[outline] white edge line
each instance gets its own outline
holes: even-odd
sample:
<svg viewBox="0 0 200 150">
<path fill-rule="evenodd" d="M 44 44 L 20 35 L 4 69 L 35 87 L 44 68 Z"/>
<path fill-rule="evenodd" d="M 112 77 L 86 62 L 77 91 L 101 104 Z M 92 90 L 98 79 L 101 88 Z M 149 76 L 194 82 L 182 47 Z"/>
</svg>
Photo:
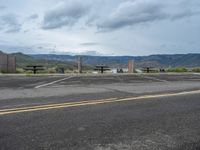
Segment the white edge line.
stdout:
<svg viewBox="0 0 200 150">
<path fill-rule="evenodd" d="M 69 79 L 74 77 L 75 76 L 72 76 L 58 80 L 48 83 L 37 86 L 34 88 L 37 89 L 43 87 L 45 87 L 59 82 Z"/>
<path fill-rule="evenodd" d="M 169 81 L 156 78 L 157 77 L 144 77 L 143 75 L 143 78 L 150 79 L 157 81 L 164 82 L 169 82 Z"/>
</svg>

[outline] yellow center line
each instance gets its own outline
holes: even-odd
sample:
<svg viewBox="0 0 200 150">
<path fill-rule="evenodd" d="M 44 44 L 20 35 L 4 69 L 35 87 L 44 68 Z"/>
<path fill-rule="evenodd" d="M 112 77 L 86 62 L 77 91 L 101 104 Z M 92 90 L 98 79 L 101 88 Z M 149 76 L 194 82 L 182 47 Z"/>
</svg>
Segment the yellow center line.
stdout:
<svg viewBox="0 0 200 150">
<path fill-rule="evenodd" d="M 66 105 L 83 104 L 81 103 L 95 102 L 104 101 L 118 99 L 116 98 L 110 98 L 108 99 L 93 100 L 82 101 L 74 102 L 69 102 L 63 103 L 53 104 L 43 105 L 35 106 L 21 107 L 17 108 L 5 109 L 0 110 L 0 112 L 13 111 L 15 111 L 27 109 L 34 109 L 48 107 L 54 107 Z"/>
<path fill-rule="evenodd" d="M 86 101 L 74 102 L 63 103 L 57 104 L 53 104 L 37 106 L 17 108 L 10 109 L 6 109 L 0 110 L 0 116 L 3 115 L 13 114 L 27 112 L 31 112 L 45 110 L 56 109 L 63 108 L 76 107 L 85 106 L 94 105 L 110 103 L 123 102 L 127 101 L 131 101 L 145 99 L 157 98 L 166 97 L 179 96 L 183 95 L 200 94 L 200 90 L 195 90 L 197 91 L 184 92 L 174 93 L 160 94 L 154 95 L 150 95 L 134 97 L 120 99 L 114 98 L 107 99 L 95 100 Z"/>
</svg>

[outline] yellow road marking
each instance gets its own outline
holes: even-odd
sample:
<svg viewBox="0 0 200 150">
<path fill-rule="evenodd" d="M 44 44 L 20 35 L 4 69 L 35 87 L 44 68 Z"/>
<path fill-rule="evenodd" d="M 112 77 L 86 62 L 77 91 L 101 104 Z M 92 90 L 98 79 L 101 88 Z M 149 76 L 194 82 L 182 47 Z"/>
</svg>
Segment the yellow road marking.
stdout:
<svg viewBox="0 0 200 150">
<path fill-rule="evenodd" d="M 54 107 L 66 105 L 80 104 L 84 103 L 93 102 L 105 101 L 117 99 L 118 98 L 110 98 L 108 99 L 93 100 L 84 101 L 72 102 L 61 103 L 55 104 L 42 105 L 36 106 L 22 107 L 17 108 L 5 109 L 0 110 L 0 114 L 2 112 L 11 111 L 15 111 L 27 109 L 34 109 L 48 107 Z"/>
<path fill-rule="evenodd" d="M 58 104 L 53 104 L 37 106 L 16 108 L 10 109 L 6 109 L 0 110 L 0 115 L 16 114 L 17 113 L 29 112 L 45 110 L 55 109 L 64 108 L 74 107 L 85 106 L 101 104 L 111 103 L 120 102 L 131 101 L 145 99 L 157 98 L 166 97 L 179 96 L 184 95 L 199 94 L 200 92 L 200 90 L 195 90 L 197 91 L 184 92 L 174 93 L 160 94 L 154 95 L 150 95 L 135 97 L 126 98 L 120 99 L 114 98 L 98 100 L 83 101 L 77 102 L 62 103 Z"/>
</svg>

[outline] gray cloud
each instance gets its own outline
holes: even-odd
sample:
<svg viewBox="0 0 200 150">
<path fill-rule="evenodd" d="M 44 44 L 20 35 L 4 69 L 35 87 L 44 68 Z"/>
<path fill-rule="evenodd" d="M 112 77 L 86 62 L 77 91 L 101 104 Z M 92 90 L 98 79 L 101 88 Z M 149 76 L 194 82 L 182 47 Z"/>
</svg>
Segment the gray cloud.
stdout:
<svg viewBox="0 0 200 150">
<path fill-rule="evenodd" d="M 194 8 L 194 3 L 189 3 L 183 0 L 179 0 L 176 2 L 170 3 L 172 2 L 165 2 L 157 0 L 151 0 L 153 1 L 147 0 L 139 0 L 141 1 L 134 0 L 130 0 L 128 1 L 122 2 L 107 18 L 97 23 L 97 27 L 101 30 L 106 31 L 115 30 L 119 28 L 140 24 L 147 23 L 155 21 L 167 19 L 171 20 L 175 20 L 187 17 L 189 17 L 198 13 L 200 12 Z M 192 5 L 193 7 L 190 6 Z"/>
<path fill-rule="evenodd" d="M 82 43 L 79 45 L 84 46 L 90 46 L 101 45 L 99 43 L 93 42 L 89 42 L 85 43 Z"/>
<path fill-rule="evenodd" d="M 2 30 L 4 32 L 8 33 L 19 32 L 21 29 L 21 25 L 18 20 L 16 15 L 12 14 L 7 14 L 0 16 L 0 30 Z"/>
<path fill-rule="evenodd" d="M 0 5 L 0 10 L 2 10 L 6 9 L 6 6 Z"/>
<path fill-rule="evenodd" d="M 56 7 L 51 10 L 50 10 L 45 14 L 43 22 L 43 29 L 51 29 L 60 28 L 64 26 L 71 26 L 75 24 L 76 23 L 89 12 L 90 7 L 88 3 L 84 3 L 81 1 L 77 1 L 77 0 L 75 1 L 71 1 L 59 3 Z"/>
<path fill-rule="evenodd" d="M 38 45 L 31 45 L 31 44 L 26 46 L 17 44 L 10 45 L 10 42 L 6 42 L 0 41 L 0 51 L 2 51 L 10 53 L 21 52 L 27 54 L 38 54 L 36 53 L 40 54 L 49 52 L 50 49 L 51 51 L 50 45 L 44 43 L 43 45 L 42 42 L 40 46 Z"/>
<path fill-rule="evenodd" d="M 0 51 L 2 51 L 8 53 L 22 52 L 23 53 L 35 53 L 36 51 L 35 52 L 32 48 L 31 50 L 31 47 L 22 46 L 18 46 L 8 45 L 0 44 Z"/>
<path fill-rule="evenodd" d="M 72 26 L 76 24 L 80 19 L 84 18 L 83 20 L 84 24 L 88 27 L 94 26 L 98 28 L 98 30 L 103 31 L 110 31 L 129 26 L 132 26 L 140 24 L 149 23 L 161 20 L 170 20 L 172 21 L 192 16 L 200 12 L 199 9 L 199 4 L 198 0 L 189 1 L 185 0 L 178 0 L 174 2 L 173 0 L 166 1 L 154 0 L 132 0 L 118 1 L 116 5 L 113 5 L 113 8 L 104 13 L 103 1 L 101 6 L 98 0 L 93 0 L 91 4 L 90 0 L 85 1 L 77 0 L 70 0 L 66 1 L 62 1 L 52 9 L 46 12 L 43 21 L 42 29 L 51 29 L 60 28 L 64 26 Z"/>
<path fill-rule="evenodd" d="M 96 56 L 100 56 L 104 54 L 97 52 L 99 51 L 94 51 L 90 50 L 92 51 L 87 51 L 75 54 L 78 55 L 85 55 Z"/>
<path fill-rule="evenodd" d="M 5 0 L 1 0 L 0 5 L 6 6 L 6 8 L 0 9 L 0 38 L 9 41 L 5 42 L 0 41 L 0 45 L 5 44 L 13 46 L 8 48 L 8 50 L 15 50 L 36 53 L 42 53 L 54 51 L 57 52 L 83 52 L 89 50 L 97 50 L 108 54 L 123 55 L 144 55 L 156 53 L 164 53 L 199 52 L 200 43 L 197 41 L 200 37 L 200 32 L 199 28 L 200 24 L 199 14 L 200 8 L 200 0 L 168 0 L 164 1 L 158 0 L 46 0 L 42 1 L 36 0 L 22 0 L 17 1 Z M 16 32 L 20 30 L 20 32 L 16 34 L 1 34 L 4 32 Z M 98 34 L 97 33 L 105 31 L 117 31 L 117 32 Z M 53 29 L 57 28 L 59 30 L 47 30 L 43 31 L 39 28 L 49 29 Z M 50 44 L 39 44 L 41 41 Z M 10 17 L 8 13 L 15 13 Z M 37 13 L 39 17 L 37 19 L 37 15 L 31 13 Z M 189 43 L 191 40 L 195 44 Z M 17 46 L 26 46 L 22 47 L 17 48 Z M 57 45 L 56 49 L 54 45 Z M 80 43 L 84 42 L 88 43 Z"/>
<path fill-rule="evenodd" d="M 33 20 L 39 18 L 38 14 L 33 14 L 29 16 L 28 19 Z"/>
</svg>

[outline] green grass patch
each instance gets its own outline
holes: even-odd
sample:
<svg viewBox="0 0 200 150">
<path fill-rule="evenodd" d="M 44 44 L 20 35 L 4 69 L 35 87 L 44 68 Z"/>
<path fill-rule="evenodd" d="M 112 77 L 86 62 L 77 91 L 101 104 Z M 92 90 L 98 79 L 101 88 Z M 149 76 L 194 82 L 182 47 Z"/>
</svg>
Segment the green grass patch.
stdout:
<svg viewBox="0 0 200 150">
<path fill-rule="evenodd" d="M 188 69 L 183 67 L 178 67 L 180 68 L 171 68 L 167 69 L 167 72 L 175 72 L 179 73 L 188 72 Z"/>
</svg>

